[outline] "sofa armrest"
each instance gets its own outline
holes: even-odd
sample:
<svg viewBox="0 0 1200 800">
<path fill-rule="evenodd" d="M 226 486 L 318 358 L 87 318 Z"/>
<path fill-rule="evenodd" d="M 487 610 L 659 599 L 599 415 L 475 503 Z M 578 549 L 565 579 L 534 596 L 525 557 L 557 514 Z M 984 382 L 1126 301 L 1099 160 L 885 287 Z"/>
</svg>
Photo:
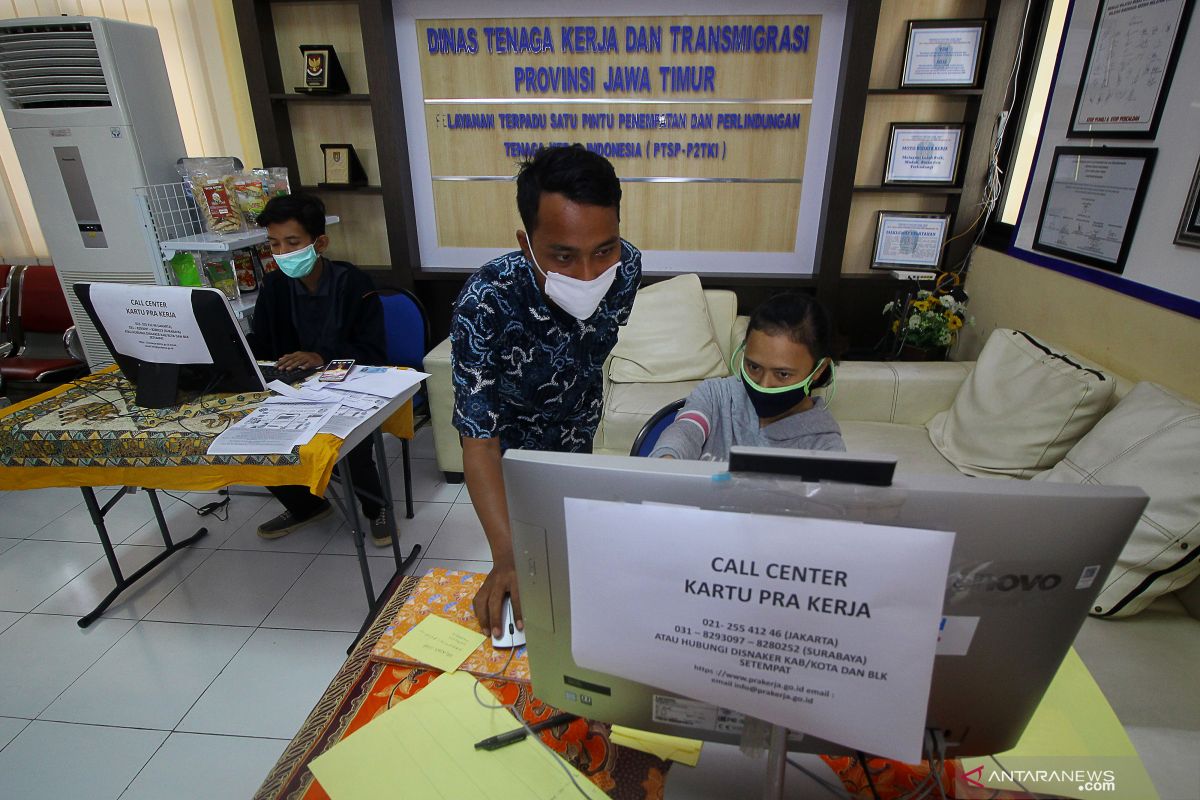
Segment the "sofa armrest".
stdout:
<svg viewBox="0 0 1200 800">
<path fill-rule="evenodd" d="M 896 423 L 908 425 L 925 425 L 936 413 L 950 408 L 962 383 L 973 367 L 975 362 L 915 362 L 847 361 L 838 366 L 836 391 L 830 410 L 836 419 L 844 421 L 862 421 Z"/>
<path fill-rule="evenodd" d="M 451 370 L 451 345 L 448 337 L 427 354 L 424 361 L 424 369 L 430 376 L 426 381 L 436 457 L 439 469 L 444 472 L 463 472 L 462 452 L 459 435 L 452 425 L 454 398 Z"/>
</svg>

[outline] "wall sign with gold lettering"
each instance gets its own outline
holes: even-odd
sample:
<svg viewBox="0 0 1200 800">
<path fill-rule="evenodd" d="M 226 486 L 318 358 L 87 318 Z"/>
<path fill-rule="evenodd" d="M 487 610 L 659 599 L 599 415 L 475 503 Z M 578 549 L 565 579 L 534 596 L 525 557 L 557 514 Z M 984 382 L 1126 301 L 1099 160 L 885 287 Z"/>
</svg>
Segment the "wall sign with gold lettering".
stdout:
<svg viewBox="0 0 1200 800">
<path fill-rule="evenodd" d="M 513 232 L 519 225 L 511 181 L 518 163 L 550 145 L 577 143 L 610 159 L 623 183 L 621 235 L 648 253 L 648 270 L 802 275 L 813 272 L 845 21 L 844 3 L 811 0 L 818 13 L 653 15 L 667 4 L 650 1 L 635 16 L 549 17 L 539 7 L 517 1 L 506 18 L 478 17 L 446 17 L 444 8 L 425 0 L 397 2 L 398 43 L 417 212 L 418 234 L 424 267 L 477 268 L 482 256 L 515 248 Z M 720 8 L 716 3 L 700 3 L 701 10 Z M 492 7 L 468 2 L 469 10 Z"/>
</svg>

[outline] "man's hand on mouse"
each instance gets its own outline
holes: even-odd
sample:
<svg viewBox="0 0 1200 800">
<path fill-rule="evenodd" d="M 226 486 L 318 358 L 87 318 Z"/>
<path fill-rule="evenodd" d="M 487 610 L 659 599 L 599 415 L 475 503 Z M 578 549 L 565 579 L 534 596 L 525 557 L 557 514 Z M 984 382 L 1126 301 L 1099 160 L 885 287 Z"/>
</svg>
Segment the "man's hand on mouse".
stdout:
<svg viewBox="0 0 1200 800">
<path fill-rule="evenodd" d="M 322 367 L 325 362 L 321 355 L 315 352 L 303 351 L 292 352 L 279 358 L 276 364 L 277 369 L 288 370 Z"/>
<path fill-rule="evenodd" d="M 523 630 L 523 618 L 514 563 L 496 562 L 474 599 L 473 607 L 481 627 L 485 631 L 489 631 L 491 636 L 498 637 L 503 633 L 500 627 L 502 617 L 502 608 L 505 595 L 511 595 L 514 617 L 518 630 Z"/>
</svg>

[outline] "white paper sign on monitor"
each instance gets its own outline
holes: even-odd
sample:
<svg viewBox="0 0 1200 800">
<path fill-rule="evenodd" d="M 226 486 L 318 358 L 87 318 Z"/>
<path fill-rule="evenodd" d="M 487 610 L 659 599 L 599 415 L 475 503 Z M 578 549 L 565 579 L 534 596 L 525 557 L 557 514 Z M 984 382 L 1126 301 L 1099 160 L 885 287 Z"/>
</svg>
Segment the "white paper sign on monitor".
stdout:
<svg viewBox="0 0 1200 800">
<path fill-rule="evenodd" d="M 573 658 L 579 665 L 721 706 L 856 749 L 910 763 L 920 761 L 931 678 L 954 533 L 848 522 L 573 499 L 565 500 L 570 584 Z"/>
<path fill-rule="evenodd" d="M 94 309 L 117 352 L 146 362 L 180 364 L 212 364 L 213 360 L 197 321 L 191 302 L 191 290 L 183 287 L 96 283 L 91 285 L 90 298 Z"/>
</svg>

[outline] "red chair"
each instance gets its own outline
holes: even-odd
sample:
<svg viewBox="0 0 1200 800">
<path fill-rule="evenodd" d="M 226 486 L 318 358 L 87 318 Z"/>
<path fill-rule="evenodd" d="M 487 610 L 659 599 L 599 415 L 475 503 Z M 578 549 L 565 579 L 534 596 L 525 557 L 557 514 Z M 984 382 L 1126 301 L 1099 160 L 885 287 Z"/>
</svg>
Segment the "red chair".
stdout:
<svg viewBox="0 0 1200 800">
<path fill-rule="evenodd" d="M 8 330 L 9 284 L 9 277 L 14 273 L 10 264 L 0 264 L 0 358 L 6 357 L 12 348 Z"/>
<path fill-rule="evenodd" d="M 11 315 L 7 327 L 12 348 L 5 358 L 0 359 L 0 379 L 6 395 L 12 400 L 22 399 L 86 374 L 89 370 L 85 362 L 66 356 L 62 345 L 64 333 L 74 324 L 53 266 L 31 266 L 12 268 L 8 277 L 8 307 Z"/>
</svg>

